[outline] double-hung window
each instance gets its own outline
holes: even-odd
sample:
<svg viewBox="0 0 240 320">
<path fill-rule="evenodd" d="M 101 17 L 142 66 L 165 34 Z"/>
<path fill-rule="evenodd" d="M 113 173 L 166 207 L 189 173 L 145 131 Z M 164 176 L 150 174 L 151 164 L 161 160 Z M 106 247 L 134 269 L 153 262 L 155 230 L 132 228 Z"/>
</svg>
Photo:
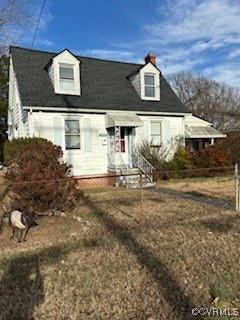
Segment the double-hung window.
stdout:
<svg viewBox="0 0 240 320">
<path fill-rule="evenodd" d="M 162 122 L 160 121 L 155 120 L 150 122 L 150 136 L 151 146 L 160 146 L 162 142 Z"/>
<path fill-rule="evenodd" d="M 144 77 L 144 89 L 145 97 L 152 98 L 156 97 L 155 96 L 155 76 L 151 74 L 145 74 Z"/>
<path fill-rule="evenodd" d="M 70 64 L 59 63 L 59 86 L 60 90 L 69 91 L 74 91 L 74 66 Z"/>
<path fill-rule="evenodd" d="M 70 119 L 65 119 L 65 144 L 66 150 L 76 149 L 80 149 L 81 148 L 80 137 L 80 121 L 78 120 L 73 119 L 69 120 Z"/>
</svg>

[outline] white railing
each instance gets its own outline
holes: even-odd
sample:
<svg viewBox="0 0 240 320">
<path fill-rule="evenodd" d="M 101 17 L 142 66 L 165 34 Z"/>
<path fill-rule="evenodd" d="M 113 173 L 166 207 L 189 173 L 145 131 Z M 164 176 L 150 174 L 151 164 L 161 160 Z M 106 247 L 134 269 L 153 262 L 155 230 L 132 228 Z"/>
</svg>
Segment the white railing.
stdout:
<svg viewBox="0 0 240 320">
<path fill-rule="evenodd" d="M 149 180 L 151 182 L 153 182 L 153 174 L 154 168 L 148 160 L 139 153 L 138 156 L 138 167 L 145 175 Z"/>
</svg>

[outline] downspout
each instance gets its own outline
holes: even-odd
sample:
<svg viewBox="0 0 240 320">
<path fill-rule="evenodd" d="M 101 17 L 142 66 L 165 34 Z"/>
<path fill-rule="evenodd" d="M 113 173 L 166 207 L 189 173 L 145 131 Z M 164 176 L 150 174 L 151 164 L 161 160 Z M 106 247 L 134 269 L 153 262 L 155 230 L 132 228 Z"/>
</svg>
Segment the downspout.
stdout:
<svg viewBox="0 0 240 320">
<path fill-rule="evenodd" d="M 29 137 L 33 137 L 33 120 L 32 117 L 33 119 L 32 114 L 32 108 L 30 108 L 29 115 Z"/>
</svg>

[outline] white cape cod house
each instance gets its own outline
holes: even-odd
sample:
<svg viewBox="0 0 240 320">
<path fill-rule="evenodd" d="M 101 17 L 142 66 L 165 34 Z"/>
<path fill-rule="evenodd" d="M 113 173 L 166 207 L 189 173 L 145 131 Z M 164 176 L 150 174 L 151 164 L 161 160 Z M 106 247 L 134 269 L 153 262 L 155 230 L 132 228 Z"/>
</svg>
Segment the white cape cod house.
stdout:
<svg viewBox="0 0 240 320">
<path fill-rule="evenodd" d="M 51 53 L 17 47 L 10 47 L 10 64 L 8 134 L 9 139 L 24 137 L 43 137 L 62 147 L 65 161 L 72 164 L 74 176 L 87 176 L 102 175 L 116 172 L 120 167 L 133 168 L 138 166 L 136 159 L 137 148 L 144 140 L 151 141 L 153 147 L 168 143 L 176 137 L 185 137 L 184 118 L 188 113 L 156 65 L 156 57 L 149 53 L 145 60 L 145 64 L 126 63 L 76 56 L 66 49 L 59 53 Z"/>
</svg>

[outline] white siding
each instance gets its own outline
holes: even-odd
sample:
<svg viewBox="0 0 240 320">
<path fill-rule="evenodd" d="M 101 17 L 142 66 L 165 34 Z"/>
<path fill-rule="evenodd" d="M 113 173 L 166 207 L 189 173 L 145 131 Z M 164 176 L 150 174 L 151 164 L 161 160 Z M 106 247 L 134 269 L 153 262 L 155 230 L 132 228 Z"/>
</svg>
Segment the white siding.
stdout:
<svg viewBox="0 0 240 320">
<path fill-rule="evenodd" d="M 24 110 L 23 111 L 23 136 L 25 137 L 29 137 L 29 123 L 28 118 L 29 120 L 28 115 L 29 115 L 28 111 Z"/>
<path fill-rule="evenodd" d="M 26 137 L 28 133 L 28 115 L 26 111 L 24 111 L 22 105 L 19 94 L 18 85 L 15 75 L 12 62 L 12 59 L 10 58 L 9 80 L 9 98 L 8 115 L 9 113 L 8 120 L 8 127 L 9 125 L 8 132 L 9 132 L 8 137 L 10 140 L 14 138 L 17 138 Z"/>
<path fill-rule="evenodd" d="M 81 175 L 102 174 L 107 173 L 107 145 L 103 143 L 103 138 L 99 135 L 107 133 L 105 126 L 105 114 L 73 114 L 34 112 L 33 115 L 33 127 L 34 129 L 33 134 L 34 136 L 46 138 L 54 143 L 54 118 L 61 118 L 60 122 L 62 135 L 62 147 L 64 154 L 64 161 L 65 161 L 73 165 L 73 175 Z M 65 150 L 64 121 L 65 118 L 80 119 L 81 127 L 81 150 Z M 91 124 L 91 151 L 84 146 L 84 119 L 89 119 Z M 39 125 L 39 120 L 41 120 L 41 125 Z"/>
<path fill-rule="evenodd" d="M 168 160 L 173 155 L 179 142 L 182 137 L 184 137 L 184 118 L 182 117 L 166 116 L 140 116 L 141 120 L 143 121 L 144 125 L 143 127 L 138 127 L 136 131 L 136 137 L 138 146 L 142 144 L 144 140 L 148 139 L 149 142 L 150 140 L 150 121 L 153 120 L 158 120 L 162 122 L 162 131 L 163 145 L 167 148 L 169 149 L 169 156 Z"/>
<path fill-rule="evenodd" d="M 48 69 L 48 73 L 53 86 L 54 88 L 54 67 L 52 63 Z"/>
<path fill-rule="evenodd" d="M 38 112 L 33 112 L 32 115 L 32 127 L 33 133 L 32 131 L 32 136 L 37 137 L 41 137 L 51 141 L 54 142 L 53 135 L 53 114 L 51 113 L 45 113 L 40 111 Z"/>
<path fill-rule="evenodd" d="M 98 136 L 101 134 L 106 134 L 107 132 L 105 126 L 105 115 L 86 115 L 85 117 L 91 119 L 92 145 L 91 152 L 83 152 L 79 157 L 79 159 L 75 159 L 75 166 L 76 174 L 92 174 L 107 173 L 107 145 L 102 144 L 102 137 Z M 70 156 L 71 158 L 71 153 Z"/>
<path fill-rule="evenodd" d="M 149 63 L 142 67 L 142 68 L 139 72 L 135 74 L 130 76 L 129 78 L 133 86 L 138 94 L 142 100 L 151 100 L 160 101 L 160 74 L 159 70 L 150 63 Z M 155 97 L 146 97 L 145 94 L 145 85 L 144 76 L 145 74 L 149 74 L 154 75 L 155 83 Z"/>
<path fill-rule="evenodd" d="M 141 89 L 140 78 L 140 74 L 138 73 L 134 75 L 133 75 L 129 78 L 133 86 L 140 97 L 141 97 Z"/>
</svg>

